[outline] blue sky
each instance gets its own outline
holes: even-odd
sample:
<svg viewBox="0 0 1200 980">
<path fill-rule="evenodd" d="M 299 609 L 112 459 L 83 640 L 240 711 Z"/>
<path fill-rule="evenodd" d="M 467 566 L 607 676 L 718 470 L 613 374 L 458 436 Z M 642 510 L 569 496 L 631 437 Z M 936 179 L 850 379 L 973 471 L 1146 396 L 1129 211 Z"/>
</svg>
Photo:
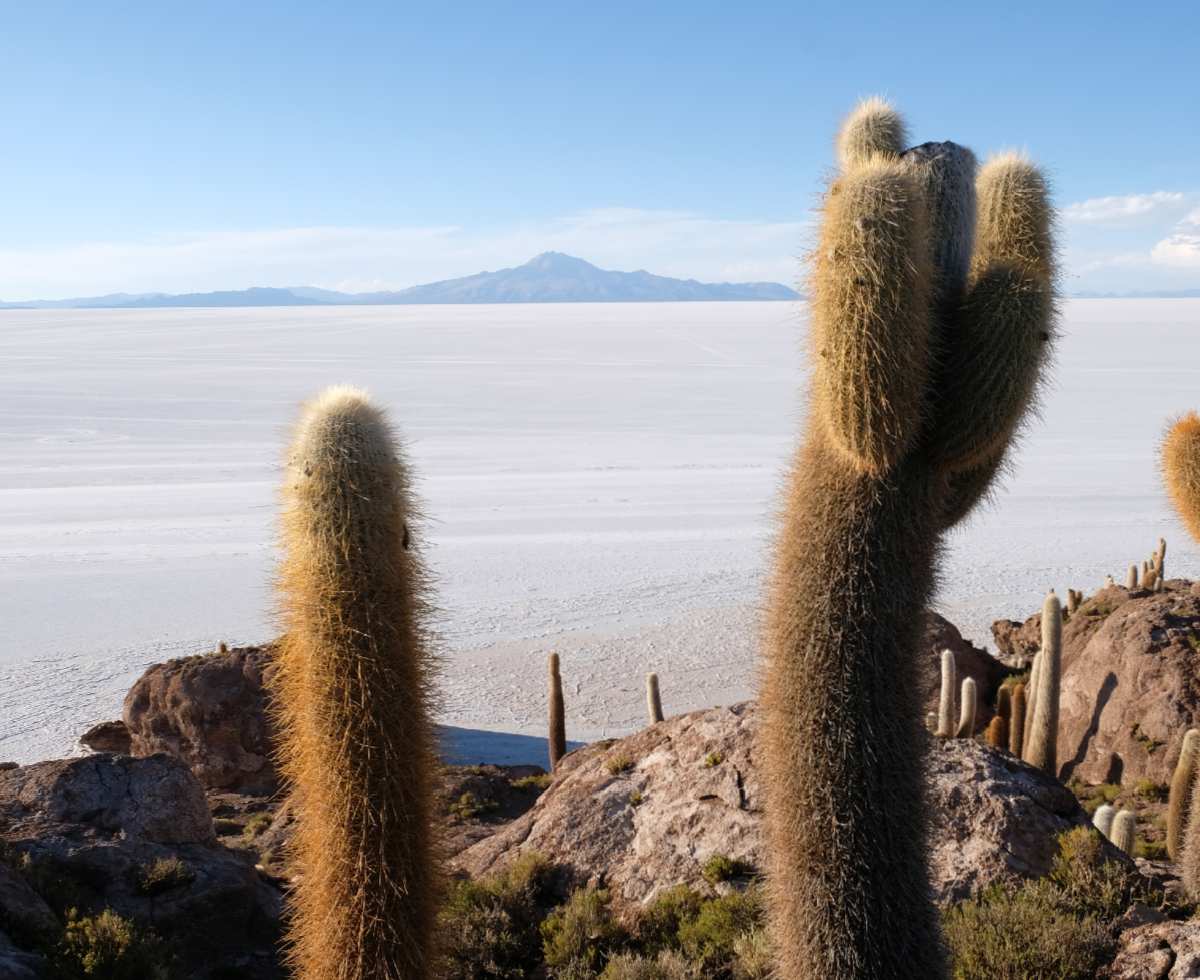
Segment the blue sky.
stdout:
<svg viewBox="0 0 1200 980">
<path fill-rule="evenodd" d="M 224 2 L 114 3 L 7 4 L 0 50 L 1 187 L 0 298 L 57 297 L 104 292 L 308 284 L 351 289 L 394 287 L 518 263 L 547 248 L 568 251 L 606 266 L 712 279 L 798 279 L 838 120 L 860 95 L 884 93 L 906 113 L 914 140 L 954 138 L 980 152 L 1019 146 L 1048 167 L 1062 208 L 1069 291 L 1200 287 L 1200 7 L 1191 3 L 820 4 L 636 3 L 413 4 Z"/>
</svg>

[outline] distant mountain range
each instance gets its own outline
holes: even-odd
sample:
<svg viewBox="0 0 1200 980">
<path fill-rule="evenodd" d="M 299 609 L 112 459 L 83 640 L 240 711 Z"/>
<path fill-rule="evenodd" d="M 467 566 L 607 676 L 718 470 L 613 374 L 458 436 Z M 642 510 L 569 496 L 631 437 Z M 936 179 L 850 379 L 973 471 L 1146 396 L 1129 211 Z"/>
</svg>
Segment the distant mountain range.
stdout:
<svg viewBox="0 0 1200 980">
<path fill-rule="evenodd" d="M 180 294 L 111 294 L 103 296 L 49 301 L 0 302 L 0 308 L 109 308 L 126 309 L 151 308 L 358 305 L 700 301 L 757 301 L 798 299 L 799 293 L 785 285 L 769 282 L 733 283 L 709 283 L 658 276 L 642 270 L 627 272 L 603 270 L 583 260 L 557 252 L 547 252 L 518 267 L 410 287 L 403 290 L 352 294 L 310 287 L 271 288 L 257 287 L 243 290 Z"/>
</svg>

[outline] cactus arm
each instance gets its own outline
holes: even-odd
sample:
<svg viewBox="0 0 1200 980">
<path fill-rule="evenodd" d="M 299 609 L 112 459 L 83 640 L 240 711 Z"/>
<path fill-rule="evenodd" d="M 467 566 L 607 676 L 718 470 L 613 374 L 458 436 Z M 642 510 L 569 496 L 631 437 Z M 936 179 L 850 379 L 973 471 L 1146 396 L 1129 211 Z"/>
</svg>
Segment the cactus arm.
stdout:
<svg viewBox="0 0 1200 980">
<path fill-rule="evenodd" d="M 866 473 L 878 476 L 892 469 L 920 434 L 929 358 L 931 267 L 927 208 L 918 180 L 904 163 L 876 157 L 855 167 L 832 185 L 825 201 L 820 242 L 814 258 L 811 294 L 812 339 L 816 364 L 813 377 L 814 410 L 831 437 L 831 446 Z"/>
<path fill-rule="evenodd" d="M 977 187 L 979 217 L 971 278 L 952 338 L 943 353 L 942 388 L 937 397 L 930 446 L 934 462 L 950 472 L 982 468 L 1001 457 L 1036 397 L 1037 387 L 1054 333 L 1055 300 L 1051 209 L 1045 179 L 1033 165 L 1019 156 L 1007 155 L 990 161 L 980 172 Z"/>
</svg>

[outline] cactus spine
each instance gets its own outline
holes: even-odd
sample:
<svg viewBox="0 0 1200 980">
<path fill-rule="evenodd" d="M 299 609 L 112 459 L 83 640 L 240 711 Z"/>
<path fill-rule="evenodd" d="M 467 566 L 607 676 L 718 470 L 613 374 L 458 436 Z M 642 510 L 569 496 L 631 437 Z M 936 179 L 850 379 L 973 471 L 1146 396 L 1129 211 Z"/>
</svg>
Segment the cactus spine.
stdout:
<svg viewBox="0 0 1200 980">
<path fill-rule="evenodd" d="M 996 715 L 992 719 L 985 733 L 985 739 L 988 745 L 997 748 L 1007 748 L 1009 736 L 1008 723 L 1002 715 Z"/>
<path fill-rule="evenodd" d="M 956 672 L 956 664 L 953 652 L 946 648 L 941 655 L 941 685 L 939 701 L 938 723 L 936 734 L 941 737 L 950 737 L 954 735 Z"/>
<path fill-rule="evenodd" d="M 1006 724 L 1011 720 L 1012 700 L 1012 688 L 1003 685 L 998 691 L 997 700 L 996 714 L 1005 719 Z"/>
<path fill-rule="evenodd" d="M 289 956 L 295 976 L 304 980 L 417 980 L 430 976 L 440 886 L 431 823 L 436 762 L 430 707 L 433 661 L 425 628 L 424 573 L 416 551 L 408 546 L 414 517 L 407 471 L 384 415 L 357 389 L 338 387 L 325 390 L 304 409 L 290 449 L 283 491 L 281 593 L 285 629 L 279 650 L 273 698 L 280 728 L 280 763 L 299 819 L 292 847 L 298 874 L 290 895 Z"/>
<path fill-rule="evenodd" d="M 1018 684 L 1013 688 L 1011 717 L 1009 727 L 1009 750 L 1015 756 L 1020 758 L 1022 753 L 1026 716 L 1026 688 L 1024 684 Z"/>
<path fill-rule="evenodd" d="M 812 381 L 805 439 L 793 466 L 776 551 L 765 634 L 761 697 L 770 920 L 778 955 L 777 980 L 855 980 L 945 976 L 945 965 L 926 870 L 920 679 L 921 612 L 930 598 L 941 534 L 984 497 L 1033 396 L 1054 329 L 1053 261 L 1045 181 L 1029 162 L 1011 155 L 991 161 L 977 176 L 971 152 L 950 143 L 931 143 L 901 152 L 902 128 L 893 110 L 875 101 L 856 110 L 838 139 L 842 169 L 825 198 L 820 243 L 813 257 L 811 320 Z"/>
<path fill-rule="evenodd" d="M 1105 838 L 1111 839 L 1113 821 L 1117 811 L 1115 807 L 1109 804 L 1102 804 L 1096 811 L 1093 817 L 1093 824 Z"/>
<path fill-rule="evenodd" d="M 646 678 L 646 687 L 647 705 L 650 723 L 655 724 L 663 720 L 663 713 L 659 688 L 659 680 L 656 673 L 649 673 Z"/>
<path fill-rule="evenodd" d="M 955 737 L 962 738 L 970 738 L 974 735 L 977 711 L 977 684 L 972 678 L 968 677 L 962 681 L 960 703 L 960 715 Z"/>
<path fill-rule="evenodd" d="M 1178 513 L 1188 530 L 1196 540 L 1200 542 L 1200 417 L 1193 411 L 1174 421 L 1169 429 L 1162 448 L 1161 461 L 1164 480 L 1170 497 Z"/>
<path fill-rule="evenodd" d="M 1185 734 L 1170 787 L 1168 802 L 1166 846 L 1168 855 L 1172 861 L 1178 861 L 1182 852 L 1183 836 L 1188 820 L 1198 755 L 1200 751 L 1200 730 L 1190 728 Z"/>
<path fill-rule="evenodd" d="M 1115 816 L 1112 821 L 1110 841 L 1117 847 L 1130 856 L 1134 854 L 1136 835 L 1136 815 L 1132 810 L 1122 809 Z"/>
<path fill-rule="evenodd" d="M 1039 654 L 1040 664 L 1037 670 L 1037 693 L 1028 735 L 1028 749 L 1024 757 L 1027 762 L 1054 777 L 1057 773 L 1056 743 L 1059 709 L 1059 689 L 1061 669 L 1061 650 L 1062 618 L 1061 605 L 1056 595 L 1050 593 L 1044 602 L 1042 616 L 1042 649 Z"/>
<path fill-rule="evenodd" d="M 566 754 L 565 715 L 559 657 L 558 653 L 550 653 L 548 660 L 548 750 L 551 773 L 555 770 L 561 758 Z"/>
</svg>

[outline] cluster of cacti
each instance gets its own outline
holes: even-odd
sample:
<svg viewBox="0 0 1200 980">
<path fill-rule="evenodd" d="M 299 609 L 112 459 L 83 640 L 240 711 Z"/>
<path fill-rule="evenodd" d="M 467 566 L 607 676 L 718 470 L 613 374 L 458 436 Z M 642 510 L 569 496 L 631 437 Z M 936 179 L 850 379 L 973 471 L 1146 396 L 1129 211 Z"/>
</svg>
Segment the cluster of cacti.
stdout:
<svg viewBox="0 0 1200 980">
<path fill-rule="evenodd" d="M 1083 601 L 1084 597 L 1081 591 L 1068 588 L 1068 600 L 1067 611 L 1072 614 L 1077 611 Z"/>
<path fill-rule="evenodd" d="M 298 819 L 292 847 L 296 873 L 289 895 L 289 959 L 299 980 L 416 980 L 430 975 L 440 888 L 431 821 L 436 763 L 430 705 L 433 662 L 425 630 L 424 575 L 412 538 L 414 527 L 408 475 L 384 416 L 356 389 L 330 388 L 305 408 L 290 449 L 283 492 L 281 594 L 286 631 L 279 647 L 273 701 L 279 725 L 280 761 Z"/>
<path fill-rule="evenodd" d="M 1041 626 L 1042 632 L 1042 646 L 1035 658 L 1031 678 L 1031 695 L 1025 722 L 1025 735 L 1021 758 L 1052 776 L 1057 774 L 1057 735 L 1061 671 L 1062 637 L 1062 608 L 1058 597 L 1051 591 L 1043 605 Z"/>
<path fill-rule="evenodd" d="M 761 691 L 770 899 L 779 980 L 938 977 L 946 970 L 926 870 L 919 664 L 923 611 L 931 594 L 940 536 L 984 498 L 1034 394 L 1054 326 L 1054 270 L 1045 179 L 1027 160 L 1010 154 L 987 163 L 976 178 L 973 154 L 953 143 L 930 143 L 904 151 L 902 122 L 888 105 L 872 99 L 853 112 L 838 138 L 841 172 L 825 196 L 820 243 L 814 255 L 810 311 L 813 367 L 806 439 L 793 468 L 771 586 Z M 941 711 L 938 730 L 948 734 L 954 718 Z"/>
</svg>

